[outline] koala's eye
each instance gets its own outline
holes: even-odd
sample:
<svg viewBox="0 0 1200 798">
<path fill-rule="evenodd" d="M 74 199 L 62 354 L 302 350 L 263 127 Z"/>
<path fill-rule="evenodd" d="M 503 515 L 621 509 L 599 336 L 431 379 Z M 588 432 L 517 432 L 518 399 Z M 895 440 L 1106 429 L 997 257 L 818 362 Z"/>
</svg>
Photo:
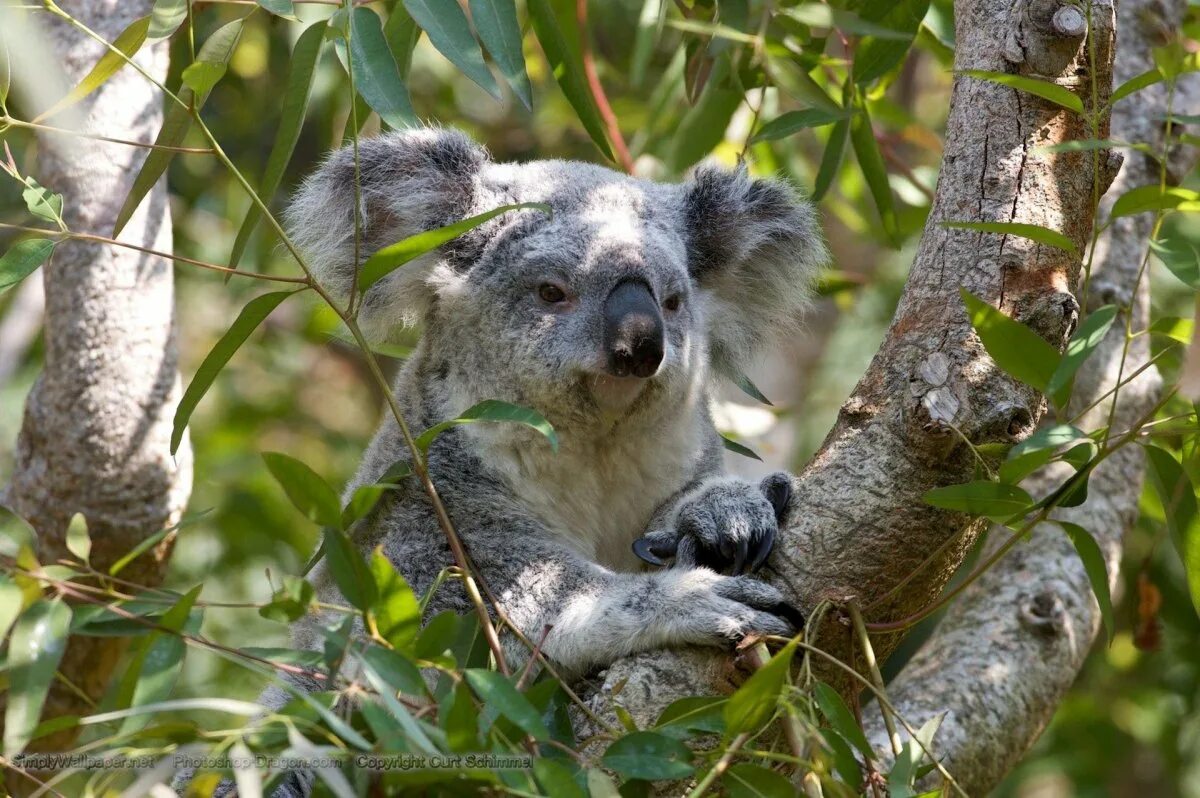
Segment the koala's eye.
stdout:
<svg viewBox="0 0 1200 798">
<path fill-rule="evenodd" d="M 538 288 L 538 295 L 541 300 L 550 304 L 557 304 L 566 301 L 566 295 L 562 288 L 551 283 L 543 283 Z"/>
<path fill-rule="evenodd" d="M 680 294 L 671 294 L 663 303 L 663 308 L 669 312 L 676 312 L 681 306 L 682 302 L 682 298 Z"/>
</svg>

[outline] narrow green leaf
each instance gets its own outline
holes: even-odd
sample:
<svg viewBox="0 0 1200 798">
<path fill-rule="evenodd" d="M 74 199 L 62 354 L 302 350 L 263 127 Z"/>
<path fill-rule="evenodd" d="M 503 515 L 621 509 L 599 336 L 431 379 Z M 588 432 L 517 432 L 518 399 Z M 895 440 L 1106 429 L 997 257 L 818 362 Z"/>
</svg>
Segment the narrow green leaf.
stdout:
<svg viewBox="0 0 1200 798">
<path fill-rule="evenodd" d="M 1192 190 L 1176 187 L 1163 187 L 1156 183 L 1151 185 L 1141 186 L 1128 191 L 1115 200 L 1110 213 L 1110 219 L 1152 211 L 1173 210 L 1200 210 L 1200 193 Z"/>
<path fill-rule="evenodd" d="M 171 447 L 172 455 L 177 451 L 187 424 L 196 406 L 212 384 L 219 372 L 262 321 L 283 301 L 296 292 L 291 290 L 264 294 L 250 301 L 243 309 L 231 327 L 214 346 L 201 364 L 179 403 L 174 417 Z"/>
<path fill-rule="evenodd" d="M 897 1 L 871 4 L 860 13 L 864 20 L 903 35 L 898 39 L 893 37 L 866 36 L 854 50 L 853 77 L 855 83 L 861 85 L 886 74 L 903 61 L 929 8 L 929 0 L 899 0 Z"/>
<path fill-rule="evenodd" d="M 1003 482 L 1015 484 L 1042 466 L 1050 462 L 1061 447 L 1081 441 L 1091 441 L 1089 437 L 1076 427 L 1066 424 L 1055 424 L 1041 428 L 1028 438 L 1010 449 L 1005 462 L 1001 465 L 999 475 Z"/>
<path fill-rule="evenodd" d="M 1069 399 L 1071 386 L 1075 374 L 1083 364 L 1100 345 L 1111 327 L 1117 315 L 1118 308 L 1113 305 L 1106 305 L 1094 311 L 1079 325 L 1068 344 L 1046 388 L 1046 392 L 1053 400 L 1056 406 L 1064 407 Z"/>
<path fill-rule="evenodd" d="M 1148 329 L 1150 334 L 1163 337 L 1188 345 L 1193 340 L 1195 323 L 1192 319 L 1176 317 L 1162 317 L 1153 322 Z"/>
<path fill-rule="evenodd" d="M 932 750 L 932 742 L 943 718 L 940 714 L 930 719 L 916 732 L 915 739 L 907 740 L 896 757 L 888 774 L 888 798 L 918 798 L 913 788 L 920 775 L 919 765 L 925 756 L 925 750 Z"/>
<path fill-rule="evenodd" d="M 723 53 L 717 61 L 697 101 L 683 116 L 671 137 L 671 143 L 666 159 L 668 169 L 675 172 L 682 172 L 706 156 L 724 140 L 727 129 L 734 114 L 743 101 L 743 92 L 728 86 L 731 69 L 729 53 Z"/>
<path fill-rule="evenodd" d="M 1157 67 L 1140 74 L 1124 82 L 1111 93 L 1108 103 L 1111 106 L 1128 96 L 1165 79 L 1164 75 Z"/>
<path fill-rule="evenodd" d="M 1111 600 L 1107 568 L 1103 554 L 1093 536 L 1084 528 L 1076 524 L 1054 518 L 1054 523 L 1058 524 L 1068 536 L 1080 557 L 1098 604 L 1107 638 L 1111 643 L 1114 631 L 1114 613 Z"/>
<path fill-rule="evenodd" d="M 1149 464 L 1148 475 L 1163 507 L 1169 532 L 1182 560 L 1191 599 L 1196 611 L 1200 614 L 1200 515 L 1198 511 L 1195 489 L 1187 473 L 1171 453 L 1154 445 L 1144 446 Z"/>
<path fill-rule="evenodd" d="M 155 0 L 148 28 L 148 37 L 152 39 L 161 39 L 171 37 L 187 17 L 189 0 Z"/>
<path fill-rule="evenodd" d="M 47 239 L 25 239 L 13 245 L 0 259 L 0 289 L 6 288 L 19 282 L 34 271 L 49 258 L 55 247 L 57 242 Z"/>
<path fill-rule="evenodd" d="M 479 740 L 479 726 L 480 720 L 473 695 L 465 683 L 460 681 L 453 690 L 447 692 L 439 707 L 438 718 L 445 733 L 450 750 L 457 752 L 470 752 L 484 750 Z M 533 763 L 541 762 L 550 761 L 545 759 L 536 759 Z"/>
<path fill-rule="evenodd" d="M 295 8 L 292 0 L 257 0 L 258 5 L 270 13 L 279 16 L 295 19 L 296 15 Z"/>
<path fill-rule="evenodd" d="M 350 58 L 356 90 L 388 126 L 397 129 L 418 126 L 418 121 L 412 108 L 407 89 L 399 74 L 397 64 L 388 46 L 379 17 L 372 9 L 357 5 L 350 16 Z M 340 42 L 335 45 L 344 60 L 345 46 Z"/>
<path fill-rule="evenodd" d="M 876 139 L 870 118 L 865 105 L 856 107 L 857 113 L 850 119 L 850 138 L 860 167 L 881 219 L 883 229 L 893 247 L 899 247 L 899 227 L 886 167 Z"/>
<path fill-rule="evenodd" d="M 727 698 L 711 696 L 692 696 L 676 700 L 662 711 L 655 723 L 655 730 L 676 737 L 680 731 L 689 737 L 692 732 L 713 733 L 724 733 L 725 725 L 723 713 Z"/>
<path fill-rule="evenodd" d="M 102 85 L 128 62 L 118 54 L 106 49 L 102 56 L 83 79 L 64 97 L 36 117 L 33 121 L 38 122 L 56 114 L 82 100 Z M 139 50 L 146 40 L 151 18 L 147 16 L 135 20 L 112 41 L 112 46 L 128 58 L 132 58 Z"/>
<path fill-rule="evenodd" d="M 421 28 L 425 31 L 434 47 L 469 78 L 497 100 L 502 96 L 493 76 L 484 62 L 482 51 L 472 33 L 466 16 L 457 0 L 403 0 L 405 8 Z M 515 8 L 513 19 L 515 24 Z"/>
<path fill-rule="evenodd" d="M 773 140 L 789 136 L 801 130 L 833 124 L 843 119 L 849 118 L 850 113 L 844 110 L 840 111 L 814 107 L 796 111 L 787 112 L 765 124 L 753 138 L 753 142 Z"/>
<path fill-rule="evenodd" d="M 394 485 L 374 483 L 356 488 L 351 498 L 342 509 L 341 524 L 342 528 L 349 530 L 352 525 L 370 512 L 386 492 L 395 489 Z"/>
<path fill-rule="evenodd" d="M 823 726 L 819 731 L 823 740 L 833 759 L 834 770 L 845 784 L 859 784 L 862 779 L 862 772 L 853 750 L 845 738 L 832 728 Z"/>
<path fill-rule="evenodd" d="M 553 428 L 543 415 L 532 409 L 497 400 L 484 400 L 465 411 L 457 418 L 441 422 L 426 430 L 416 439 L 416 446 L 423 452 L 427 452 L 434 439 L 444 431 L 454 426 L 480 422 L 498 422 L 522 424 L 535 430 L 546 437 L 553 451 L 558 450 L 558 438 Z"/>
<path fill-rule="evenodd" d="M 206 61 L 198 60 L 184 69 L 181 76 L 183 83 L 199 95 L 204 95 L 211 91 L 224 75 L 227 70 L 227 63 L 220 61 Z"/>
<path fill-rule="evenodd" d="M 494 671 L 473 668 L 463 671 L 468 684 L 485 705 L 495 710 L 537 740 L 546 740 L 551 737 L 539 711 L 513 685 L 506 677 Z"/>
<path fill-rule="evenodd" d="M 767 406 L 773 406 L 773 404 L 751 380 L 745 373 L 737 372 L 730 376 L 734 384 L 746 395 Z"/>
<path fill-rule="evenodd" d="M 641 88 L 644 83 L 650 61 L 662 32 L 666 16 L 667 3 L 663 0 L 644 0 L 638 19 L 637 28 L 629 70 L 630 82 L 634 88 Z"/>
<path fill-rule="evenodd" d="M 154 149 L 149 151 L 129 193 L 117 216 L 112 235 L 116 238 L 147 194 L 166 170 L 175 154 L 172 150 Z M 242 30 L 242 19 L 223 25 L 205 41 L 197 54 L 197 62 L 227 65 L 239 40 Z M 155 141 L 155 145 L 173 147 L 181 144 L 190 126 L 191 116 L 189 109 L 171 101 L 167 107 L 162 127 Z M 178 93 L 179 99 L 186 105 L 192 105 L 198 112 L 207 99 L 207 92 L 196 92 L 186 84 Z M 152 18 L 149 37 L 155 39 L 155 23 Z M 182 2 L 183 7 L 186 13 L 186 2 Z M 158 8 L 156 4 L 155 14 L 157 19 Z"/>
<path fill-rule="evenodd" d="M 358 549 L 345 532 L 338 527 L 326 527 L 324 539 L 325 558 L 335 582 L 347 600 L 359 610 L 366 611 L 379 597 L 372 574 Z"/>
<path fill-rule="evenodd" d="M 544 203 L 531 202 L 505 205 L 445 226 L 415 234 L 377 251 L 366 260 L 359 273 L 359 289 L 364 292 L 373 284 L 404 264 L 447 243 L 491 219 L 506 212 L 524 209 L 536 209 L 548 214 L 552 213 L 550 206 Z"/>
<path fill-rule="evenodd" d="M 122 709 L 152 705 L 168 699 L 181 672 L 187 644 L 179 635 L 188 624 L 195 601 L 202 589 L 202 585 L 196 585 L 158 619 L 158 624 L 168 631 L 156 630 L 138 641 L 138 648 L 132 663 L 124 671 L 118 691 L 117 708 Z M 150 714 L 128 716 L 121 725 L 120 734 L 129 734 L 145 726 L 152 719 Z M 198 626 L 198 615 L 192 625 Z"/>
<path fill-rule="evenodd" d="M 306 464 L 297 459 L 281 453 L 265 452 L 261 455 L 269 471 L 284 490 L 292 504 L 309 519 L 323 526 L 339 527 L 341 520 L 341 507 L 336 491 L 319 475 Z"/>
<path fill-rule="evenodd" d="M 21 193 L 27 208 L 32 215 L 44 220 L 61 224 L 62 220 L 63 198 L 62 194 L 56 193 L 42 186 L 32 176 L 24 179 L 27 188 Z"/>
<path fill-rule="evenodd" d="M 50 685 L 65 650 L 72 612 L 60 598 L 50 600 L 39 599 L 17 619 L 9 641 L 6 660 L 8 681 L 7 704 L 4 717 L 3 741 L 4 755 L 10 759 L 23 751 L 31 738 L 42 711 Z"/>
<path fill-rule="evenodd" d="M 977 516 L 1004 519 L 1027 510 L 1034 504 L 1032 497 L 1018 486 L 987 481 L 976 481 L 929 490 L 923 497 L 924 502 L 939 508 L 962 512 Z"/>
<path fill-rule="evenodd" d="M 82 513 L 75 513 L 70 519 L 66 533 L 66 545 L 69 552 L 73 554 L 83 563 L 88 563 L 92 546 L 86 519 Z"/>
<path fill-rule="evenodd" d="M 313 586 L 304 579 L 285 574 L 282 587 L 274 593 L 271 602 L 259 608 L 258 612 L 261 617 L 284 623 L 294 622 L 306 614 L 311 606 L 315 593 Z"/>
<path fill-rule="evenodd" d="M 1176 230 L 1169 229 L 1161 231 L 1158 240 L 1150 240 L 1150 247 L 1154 253 L 1174 276 L 1194 290 L 1200 290 L 1200 249 L 1189 239 Z"/>
<path fill-rule="evenodd" d="M 671 737 L 651 731 L 638 731 L 621 737 L 609 746 L 603 755 L 602 762 L 606 767 L 629 778 L 653 781 L 686 778 L 694 773 L 691 750 L 682 742 Z"/>
<path fill-rule="evenodd" d="M 1060 356 L 1055 349 L 1030 328 L 1014 320 L 972 294 L 964 288 L 960 288 L 960 293 L 967 309 L 968 317 L 988 352 L 1000 368 L 1015 378 L 1044 392 L 1059 364 Z"/>
<path fill-rule="evenodd" d="M 508 83 L 526 108 L 532 111 L 532 90 L 526 70 L 522 47 L 522 37 L 517 18 L 514 0 L 470 0 L 471 19 L 480 38 Z"/>
<path fill-rule="evenodd" d="M 762 461 L 762 459 L 758 454 L 748 447 L 725 436 L 721 436 L 722 440 L 722 444 L 725 449 L 739 455 L 752 459 Z"/>
<path fill-rule="evenodd" d="M 422 31 L 405 9 L 402 3 L 394 3 L 383 26 L 383 33 L 397 66 L 398 73 L 403 81 L 407 81 L 411 66 L 412 55 Z"/>
<path fill-rule="evenodd" d="M 835 28 L 843 33 L 861 36 L 872 36 L 879 39 L 888 39 L 898 41 L 911 41 L 912 37 L 910 33 L 899 31 L 866 20 L 851 12 L 833 8 L 819 3 L 805 3 L 792 8 L 781 8 L 778 12 L 810 27 L 825 28 Z"/>
<path fill-rule="evenodd" d="M 791 641 L 770 659 L 765 665 L 754 672 L 729 698 L 723 711 L 726 737 L 732 737 L 744 732 L 756 731 L 765 725 L 774 715 L 787 684 L 790 667 L 796 648 L 796 641 Z"/>
<path fill-rule="evenodd" d="M 830 188 L 840 169 L 850 131 L 850 119 L 845 119 L 835 124 L 825 148 L 814 184 L 811 198 L 813 202 L 819 202 Z"/>
<path fill-rule="evenodd" d="M 586 84 L 577 40 L 568 40 L 557 22 L 555 10 L 551 0 L 528 0 L 527 9 L 533 28 L 545 54 L 555 78 L 588 134 L 605 157 L 612 160 L 612 154 L 601 118 Z M 570 30 L 572 37 L 577 36 L 576 26 L 572 22 Z M 561 18 L 574 21 L 573 14 L 568 15 L 564 13 Z"/>
<path fill-rule="evenodd" d="M 7 42 L 2 38 L 0 38 L 0 110 L 4 109 L 11 89 L 11 57 L 8 48 Z"/>
<path fill-rule="evenodd" d="M 376 671 L 391 688 L 411 696 L 426 697 L 429 693 L 427 686 L 417 665 L 405 655 L 378 645 L 373 644 L 368 646 L 362 656 Z"/>
<path fill-rule="evenodd" d="M 394 568 L 379 547 L 373 552 L 369 566 L 378 596 L 371 609 L 378 632 L 394 649 L 407 650 L 415 641 L 420 628 L 421 614 L 419 603 L 407 582 Z"/>
<path fill-rule="evenodd" d="M 1074 253 L 1078 250 L 1069 237 L 1057 231 L 1042 226 L 1025 223 L 1007 222 L 988 222 L 946 221 L 941 223 L 943 227 L 950 229 L 959 229 L 998 234 L 1011 235 L 1032 240 L 1036 242 Z"/>
<path fill-rule="evenodd" d="M 963 70 L 960 74 L 1006 86 L 1027 93 L 1034 95 L 1081 115 L 1085 113 L 1082 101 L 1079 96 L 1062 86 L 1050 81 L 1015 74 L 977 70 Z"/>
<path fill-rule="evenodd" d="M 781 774 L 761 766 L 748 763 L 739 763 L 728 768 L 721 776 L 721 783 L 726 789 L 730 798 L 793 798 L 797 793 L 791 782 Z"/>
<path fill-rule="evenodd" d="M 873 759 L 876 755 L 860 727 L 836 690 L 822 682 L 817 682 L 813 689 L 813 694 L 819 709 L 830 725 L 839 735 L 855 747 L 865 757 Z"/>
<path fill-rule="evenodd" d="M 307 110 L 315 68 L 327 28 L 326 22 L 318 22 L 305 29 L 297 41 L 289 62 L 289 73 L 283 93 L 282 110 L 271 152 L 267 159 L 258 196 L 268 205 L 277 190 L 296 146 Z M 229 260 L 229 268 L 236 268 L 252 233 L 261 216 L 258 206 L 252 203 L 238 231 Z"/>
<path fill-rule="evenodd" d="M 553 796 L 557 798 L 588 798 L 588 793 L 575 781 L 572 769 L 562 761 L 546 757 L 534 758 L 532 765 L 535 778 L 543 791 L 542 795 Z"/>
</svg>

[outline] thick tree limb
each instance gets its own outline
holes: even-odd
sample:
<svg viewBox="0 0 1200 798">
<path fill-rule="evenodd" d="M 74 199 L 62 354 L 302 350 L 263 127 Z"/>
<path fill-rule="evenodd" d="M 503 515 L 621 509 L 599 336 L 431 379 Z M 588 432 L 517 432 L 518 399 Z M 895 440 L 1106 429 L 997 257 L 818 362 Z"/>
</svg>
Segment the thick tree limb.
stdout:
<svg viewBox="0 0 1200 798">
<path fill-rule="evenodd" d="M 1043 145 L 1107 135 L 1107 120 L 1094 132 L 1080 116 L 1026 93 L 960 74 L 955 78 L 944 154 L 935 201 L 899 307 L 882 346 L 816 457 L 797 477 L 789 522 L 772 557 L 770 578 L 807 611 L 823 599 L 858 599 L 872 622 L 905 618 L 935 600 L 981 529 L 965 515 L 935 510 L 920 498 L 931 488 L 971 480 L 974 462 L 962 438 L 975 443 L 1021 440 L 1032 431 L 1045 410 L 1041 395 L 1002 373 L 986 354 L 965 315 L 958 288 L 964 287 L 1031 327 L 1060 349 L 1074 328 L 1079 308 L 1071 292 L 1081 268 L 1079 256 L 1018 237 L 945 229 L 942 221 L 1029 222 L 1062 231 L 1084 252 L 1092 230 L 1092 197 L 1108 188 L 1119 163 L 1104 155 L 1095 174 L 1091 153 L 1045 153 Z M 1053 80 L 1081 97 L 1086 107 L 1104 103 L 1110 93 L 1114 14 L 1112 2 L 1092 2 L 1094 54 L 1087 51 L 1084 35 L 1062 35 L 1051 22 L 1061 3 L 1036 1 L 962 0 L 956 4 L 956 69 L 1023 73 Z M 680 695 L 727 689 L 728 659 L 706 652 L 658 652 L 622 661 L 609 670 L 597 703 L 615 699 L 643 723 Z M 820 631 L 819 644 L 845 657 L 850 649 L 849 628 L 835 621 Z M 897 645 L 899 634 L 876 636 L 875 650 L 882 659 Z M 919 574 L 891 599 L 878 601 L 914 570 Z M 826 676 L 849 691 L 847 682 Z"/>
<path fill-rule="evenodd" d="M 85 514 L 93 542 L 92 564 L 102 570 L 143 540 L 177 521 L 191 490 L 191 454 L 186 442 L 174 459 L 168 454 L 172 417 L 179 395 L 172 267 L 168 261 L 128 250 L 78 241 L 63 241 L 44 270 L 46 312 L 44 369 L 28 399 L 17 448 L 15 472 L 4 498 L 38 532 L 40 562 L 49 563 L 67 555 L 63 533 L 74 512 Z M 65 195 L 65 219 L 72 231 L 108 233 L 144 157 L 144 150 L 82 138 L 44 135 L 39 141 L 39 181 Z M 152 141 L 162 123 L 162 96 L 145 78 L 126 67 L 80 105 L 81 131 L 130 140 Z M 101 697 L 120 651 L 118 638 L 74 638 L 59 669 L 92 700 Z M 134 20 L 151 12 L 151 0 L 61 0 L 64 10 L 110 41 Z M 62 20 L 42 18 L 54 52 L 43 57 L 62 66 L 71 84 L 77 83 L 106 50 Z M 159 183 L 122 233 L 121 240 L 162 251 L 171 250 L 171 230 L 165 185 Z M 160 582 L 164 570 L 167 543 L 130 564 L 121 576 L 147 586 Z M 47 704 L 46 717 L 88 714 L 88 704 L 56 681 Z M 166 41 L 143 47 L 136 60 L 151 74 L 165 80 L 168 57 Z"/>
<path fill-rule="evenodd" d="M 1028 541 L 1010 553 L 961 596 L 935 632 L 889 688 L 889 697 L 902 715 L 917 725 L 945 712 L 933 749 L 970 794 L 983 795 L 995 787 L 1035 741 L 1079 672 L 1100 626 L 1100 613 L 1081 562 L 1060 528 L 1043 523 Z M 1094 534 L 1104 554 L 1112 587 L 1117 583 L 1122 534 L 1136 521 L 1143 474 L 1143 454 L 1137 445 L 1123 448 L 1097 468 L 1090 481 L 1088 501 L 1078 507 L 1058 511 L 1054 517 L 1080 525 Z M 1089 305 L 1117 304 L 1132 311 L 1134 331 L 1146 329 L 1149 305 L 1149 275 L 1137 282 L 1154 222 L 1154 214 L 1120 218 L 1103 235 L 1097 253 L 1097 272 L 1089 289 Z M 1153 68 L 1151 48 L 1162 43 L 1162 33 L 1179 28 L 1186 4 L 1178 0 L 1121 0 L 1116 78 L 1119 83 Z M 1161 151 L 1168 90 L 1161 84 L 1131 96 L 1113 111 L 1112 130 L 1117 140 L 1148 143 Z M 1118 322 L 1081 374 L 1074 398 L 1077 411 L 1102 398 L 1117 382 L 1125 336 L 1124 323 Z M 1112 431 L 1126 431 L 1155 406 L 1161 384 L 1153 365 L 1120 392 Z M 1125 163 L 1107 203 L 1129 189 L 1160 182 L 1159 164 L 1134 151 Z M 1133 340 L 1123 371 L 1125 379 L 1148 363 L 1148 336 Z M 1200 94 L 1193 83 L 1175 94 L 1175 112 L 1200 112 Z M 1031 479 L 1033 495 L 1043 495 L 1065 478 L 1060 470 Z M 1081 422 L 1085 431 L 1106 425 L 1111 402 L 1104 402 Z M 872 711 L 872 739 L 880 751 L 887 751 L 885 729 Z M 1005 537 L 999 529 L 988 544 L 994 549 Z"/>
</svg>

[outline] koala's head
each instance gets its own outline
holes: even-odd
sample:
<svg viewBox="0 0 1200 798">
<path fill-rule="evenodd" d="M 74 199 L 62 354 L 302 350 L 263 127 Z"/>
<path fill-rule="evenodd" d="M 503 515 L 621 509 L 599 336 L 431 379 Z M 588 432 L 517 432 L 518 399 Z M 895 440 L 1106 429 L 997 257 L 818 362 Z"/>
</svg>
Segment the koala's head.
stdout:
<svg viewBox="0 0 1200 798">
<path fill-rule="evenodd" d="M 373 335 L 383 337 L 401 325 L 420 322 L 426 329 L 426 353 L 437 361 L 435 372 L 454 372 L 465 402 L 494 397 L 535 407 L 557 424 L 632 413 L 666 399 L 701 393 L 710 366 L 736 374 L 770 336 L 795 328 L 813 268 L 826 257 L 812 207 L 781 182 L 751 179 L 744 171 L 701 166 L 686 183 L 666 184 L 640 180 L 594 165 L 560 161 L 497 164 L 467 136 L 452 130 L 422 129 L 388 134 L 360 142 L 357 168 L 361 190 L 359 260 L 402 238 L 508 204 L 534 202 L 549 204 L 552 214 L 529 208 L 504 213 L 425 257 L 406 264 L 372 286 L 363 299 L 360 316 Z M 347 296 L 355 278 L 355 157 L 348 147 L 333 154 L 301 188 L 287 214 L 290 232 L 321 280 L 335 295 Z"/>
</svg>

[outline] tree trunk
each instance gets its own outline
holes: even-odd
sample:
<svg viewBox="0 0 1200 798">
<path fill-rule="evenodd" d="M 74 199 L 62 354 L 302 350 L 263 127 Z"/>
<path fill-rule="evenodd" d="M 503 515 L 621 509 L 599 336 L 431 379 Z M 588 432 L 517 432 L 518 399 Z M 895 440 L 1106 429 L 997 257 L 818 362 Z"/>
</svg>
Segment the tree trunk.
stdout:
<svg viewBox="0 0 1200 798">
<path fill-rule="evenodd" d="M 970 795 L 984 795 L 998 784 L 1036 740 L 1077 675 L 1099 630 L 1101 617 L 1082 564 L 1063 531 L 1053 524 L 1043 524 L 1024 542 L 980 578 L 953 605 L 932 636 L 889 687 L 889 699 L 914 728 L 945 713 L 933 749 Z M 1093 534 L 1103 551 L 1112 588 L 1117 584 L 1122 534 L 1136 522 L 1143 475 L 1143 452 L 1133 444 L 1117 452 L 1097 468 L 1090 480 L 1088 501 L 1077 507 L 1057 511 L 1054 517 L 1080 525 Z M 1153 213 L 1116 219 L 1100 239 L 1088 305 L 1116 304 L 1132 314 L 1132 330 L 1146 329 L 1149 309 L 1149 275 L 1138 281 L 1155 217 Z M 1181 0 L 1121 0 L 1116 80 L 1121 83 L 1154 67 L 1151 48 L 1159 44 L 1162 31 L 1178 30 L 1187 5 Z M 1119 372 L 1127 379 L 1149 362 L 1148 335 L 1133 339 L 1123 369 L 1120 364 L 1126 335 L 1122 316 L 1081 373 L 1073 399 L 1076 413 L 1099 399 L 1116 385 Z M 1148 144 L 1161 153 L 1168 90 L 1161 83 L 1124 99 L 1113 112 L 1112 129 L 1117 140 Z M 1153 365 L 1120 391 L 1112 430 L 1125 431 L 1154 406 L 1161 382 Z M 1105 205 L 1131 188 L 1160 183 L 1160 167 L 1147 155 L 1131 151 Z M 1200 113 L 1200 86 L 1190 81 L 1175 93 L 1174 111 L 1186 114 Z M 1034 496 L 1044 495 L 1064 479 L 1062 471 L 1035 476 L 1027 487 Z M 1106 425 L 1111 402 L 1103 402 L 1080 422 L 1082 430 Z M 881 752 L 890 750 L 879 716 L 873 710 L 867 714 L 873 741 Z M 1174 163 L 1169 180 L 1187 173 L 1193 164 Z M 988 543 L 993 548 L 1006 536 L 1000 530 Z"/>
<path fill-rule="evenodd" d="M 961 286 L 1027 325 L 1061 350 L 1077 322 L 1078 305 L 1071 292 L 1082 267 L 1078 255 L 1018 237 L 943 228 L 942 221 L 1028 222 L 1063 232 L 1084 253 L 1093 228 L 1093 195 L 1106 191 L 1120 162 L 1103 152 L 1094 174 L 1092 153 L 1046 153 L 1042 147 L 1065 141 L 1108 136 L 1106 117 L 1095 135 L 1084 118 L 1030 94 L 961 74 L 955 78 L 936 198 L 900 303 L 884 342 L 817 455 L 796 478 L 789 522 L 772 556 L 768 577 L 808 612 L 824 599 L 861 602 L 869 621 L 903 620 L 936 599 L 976 538 L 982 525 L 963 514 L 934 509 L 921 499 L 928 489 L 972 480 L 974 463 L 963 437 L 975 444 L 1018 441 L 1032 433 L 1045 409 L 1041 395 L 998 369 L 982 346 L 966 316 L 959 292 Z M 1113 2 L 1091 2 L 1093 54 L 1083 33 L 1057 30 L 1051 18 L 1065 3 L 1036 0 L 960 0 L 956 4 L 956 69 L 1017 73 L 1052 80 L 1074 92 L 1087 107 L 1105 104 L 1111 90 L 1114 29 Z M 650 722 L 669 702 L 688 694 L 728 691 L 729 658 L 695 650 L 652 653 L 620 661 L 608 671 L 596 705 L 617 700 L 640 722 Z M 819 645 L 848 660 L 851 632 L 833 612 L 816 632 Z M 893 650 L 901 635 L 893 633 L 873 638 L 880 659 Z M 873 604 L 912 572 L 919 572 L 895 597 Z M 823 677 L 851 693 L 849 682 L 827 673 Z"/>
<path fill-rule="evenodd" d="M 191 453 L 186 441 L 174 458 L 168 453 L 173 413 L 180 394 L 171 263 L 165 259 L 103 244 L 63 241 L 45 268 L 45 365 L 27 401 L 16 453 L 16 468 L 4 499 L 37 530 L 40 562 L 49 564 L 66 555 L 64 532 L 74 513 L 85 515 L 92 539 L 91 564 L 102 571 L 140 542 L 177 521 L 191 491 Z M 39 181 L 65 196 L 64 217 L 71 231 L 108 234 L 146 154 L 142 149 L 75 137 L 43 134 L 39 139 Z M 80 132 L 151 142 L 163 122 L 161 92 L 127 66 L 82 103 Z M 72 638 L 60 670 L 93 702 L 102 695 L 121 650 L 119 638 Z M 45 60 L 62 65 L 71 84 L 77 83 L 106 50 L 64 21 L 43 16 L 46 38 L 54 47 Z M 64 10 L 110 41 L 134 20 L 151 12 L 151 0 L 59 0 Z M 121 240 L 162 251 L 172 250 L 166 187 L 160 181 L 122 233 Z M 127 566 L 121 576 L 144 586 L 161 582 L 169 543 L 165 542 Z M 87 702 L 55 680 L 45 711 L 46 718 L 89 714 Z M 167 76 L 168 48 L 161 42 L 143 47 L 136 62 L 161 81 Z M 41 740 L 34 747 L 64 745 L 67 739 Z"/>
</svg>

